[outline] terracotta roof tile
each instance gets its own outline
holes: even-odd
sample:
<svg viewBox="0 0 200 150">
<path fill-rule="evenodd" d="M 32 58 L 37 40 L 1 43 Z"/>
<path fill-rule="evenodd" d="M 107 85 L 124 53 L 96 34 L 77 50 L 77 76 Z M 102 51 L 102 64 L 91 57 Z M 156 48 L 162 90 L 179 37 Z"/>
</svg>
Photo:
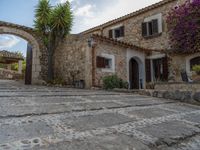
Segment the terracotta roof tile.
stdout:
<svg viewBox="0 0 200 150">
<path fill-rule="evenodd" d="M 3 51 L 0 51 L 0 57 L 9 58 L 21 60 L 24 60 L 24 58 L 18 54 L 14 52 L 10 52 L 5 50 L 1 50 Z"/>
<path fill-rule="evenodd" d="M 137 46 L 127 42 L 121 41 L 114 39 L 103 36 L 97 34 L 93 34 L 91 37 L 98 40 L 108 42 L 113 44 L 116 45 L 127 48 L 129 48 L 140 51 L 147 52 L 147 53 L 151 52 L 155 51 L 153 52 L 158 52 L 165 53 L 165 50 L 159 49 L 161 50 L 155 49 L 149 49 Z"/>
</svg>

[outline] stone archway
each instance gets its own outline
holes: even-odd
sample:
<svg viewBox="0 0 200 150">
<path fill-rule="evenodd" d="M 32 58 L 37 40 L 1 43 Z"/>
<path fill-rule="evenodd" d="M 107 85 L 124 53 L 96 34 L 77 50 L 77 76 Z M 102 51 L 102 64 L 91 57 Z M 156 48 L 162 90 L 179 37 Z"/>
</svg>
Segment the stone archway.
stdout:
<svg viewBox="0 0 200 150">
<path fill-rule="evenodd" d="M 9 34 L 13 35 L 18 36 L 24 39 L 31 45 L 32 49 L 32 76 L 31 78 L 32 82 L 30 83 L 35 84 L 41 84 L 46 77 L 47 71 L 47 59 L 46 50 L 44 46 L 39 37 L 32 28 L 27 27 L 11 23 L 0 21 L 0 34 Z"/>
<path fill-rule="evenodd" d="M 129 62 L 129 78 L 130 82 L 129 80 L 130 85 L 130 89 L 139 89 L 139 65 L 137 61 L 133 58 L 131 58 L 131 60 Z"/>
<path fill-rule="evenodd" d="M 144 64 L 140 58 L 136 56 L 133 56 L 132 58 L 131 56 L 128 62 L 128 66 L 129 70 L 128 68 L 129 82 L 129 88 L 132 89 L 143 89 L 145 84 L 144 82 L 145 80 Z"/>
</svg>

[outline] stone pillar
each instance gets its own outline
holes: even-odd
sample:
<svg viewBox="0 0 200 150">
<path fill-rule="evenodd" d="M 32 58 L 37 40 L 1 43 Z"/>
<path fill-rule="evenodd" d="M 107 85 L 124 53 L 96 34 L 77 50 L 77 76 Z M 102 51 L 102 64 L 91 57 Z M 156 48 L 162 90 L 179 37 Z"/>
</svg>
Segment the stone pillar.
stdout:
<svg viewBox="0 0 200 150">
<path fill-rule="evenodd" d="M 20 60 L 18 62 L 18 73 L 22 74 L 22 62 L 24 61 Z"/>
</svg>

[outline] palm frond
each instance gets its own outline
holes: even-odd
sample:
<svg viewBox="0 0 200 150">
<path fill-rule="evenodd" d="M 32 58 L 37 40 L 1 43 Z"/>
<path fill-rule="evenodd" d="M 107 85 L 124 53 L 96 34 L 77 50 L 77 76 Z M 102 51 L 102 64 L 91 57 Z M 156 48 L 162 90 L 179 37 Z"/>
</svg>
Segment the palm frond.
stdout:
<svg viewBox="0 0 200 150">
<path fill-rule="evenodd" d="M 52 8 L 49 2 L 49 0 L 40 0 L 37 6 L 36 5 L 35 13 L 35 17 L 34 26 L 36 29 L 37 30 L 43 32 L 48 32 L 50 23 L 50 19 L 51 13 Z"/>
</svg>

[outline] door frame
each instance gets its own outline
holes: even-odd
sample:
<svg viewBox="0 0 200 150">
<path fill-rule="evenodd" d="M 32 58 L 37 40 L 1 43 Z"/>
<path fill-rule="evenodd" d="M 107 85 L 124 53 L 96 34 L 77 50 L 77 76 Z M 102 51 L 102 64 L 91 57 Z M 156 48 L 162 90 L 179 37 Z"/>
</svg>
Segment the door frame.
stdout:
<svg viewBox="0 0 200 150">
<path fill-rule="evenodd" d="M 31 85 L 32 83 L 32 56 L 33 58 L 32 54 L 33 56 L 32 47 L 29 43 L 27 46 L 27 50 L 26 63 L 25 78 L 25 85 Z"/>
<path fill-rule="evenodd" d="M 131 58 L 129 62 L 129 85 L 130 83 L 129 88 L 132 89 L 140 89 L 140 66 L 138 62 L 135 58 Z M 134 69 L 133 65 L 137 65 L 136 70 L 137 68 L 136 72 L 133 71 L 133 67 Z M 136 83 L 135 85 L 134 83 L 134 77 L 135 77 L 137 81 L 135 81 Z M 136 76 L 133 76 L 134 75 Z"/>
</svg>

